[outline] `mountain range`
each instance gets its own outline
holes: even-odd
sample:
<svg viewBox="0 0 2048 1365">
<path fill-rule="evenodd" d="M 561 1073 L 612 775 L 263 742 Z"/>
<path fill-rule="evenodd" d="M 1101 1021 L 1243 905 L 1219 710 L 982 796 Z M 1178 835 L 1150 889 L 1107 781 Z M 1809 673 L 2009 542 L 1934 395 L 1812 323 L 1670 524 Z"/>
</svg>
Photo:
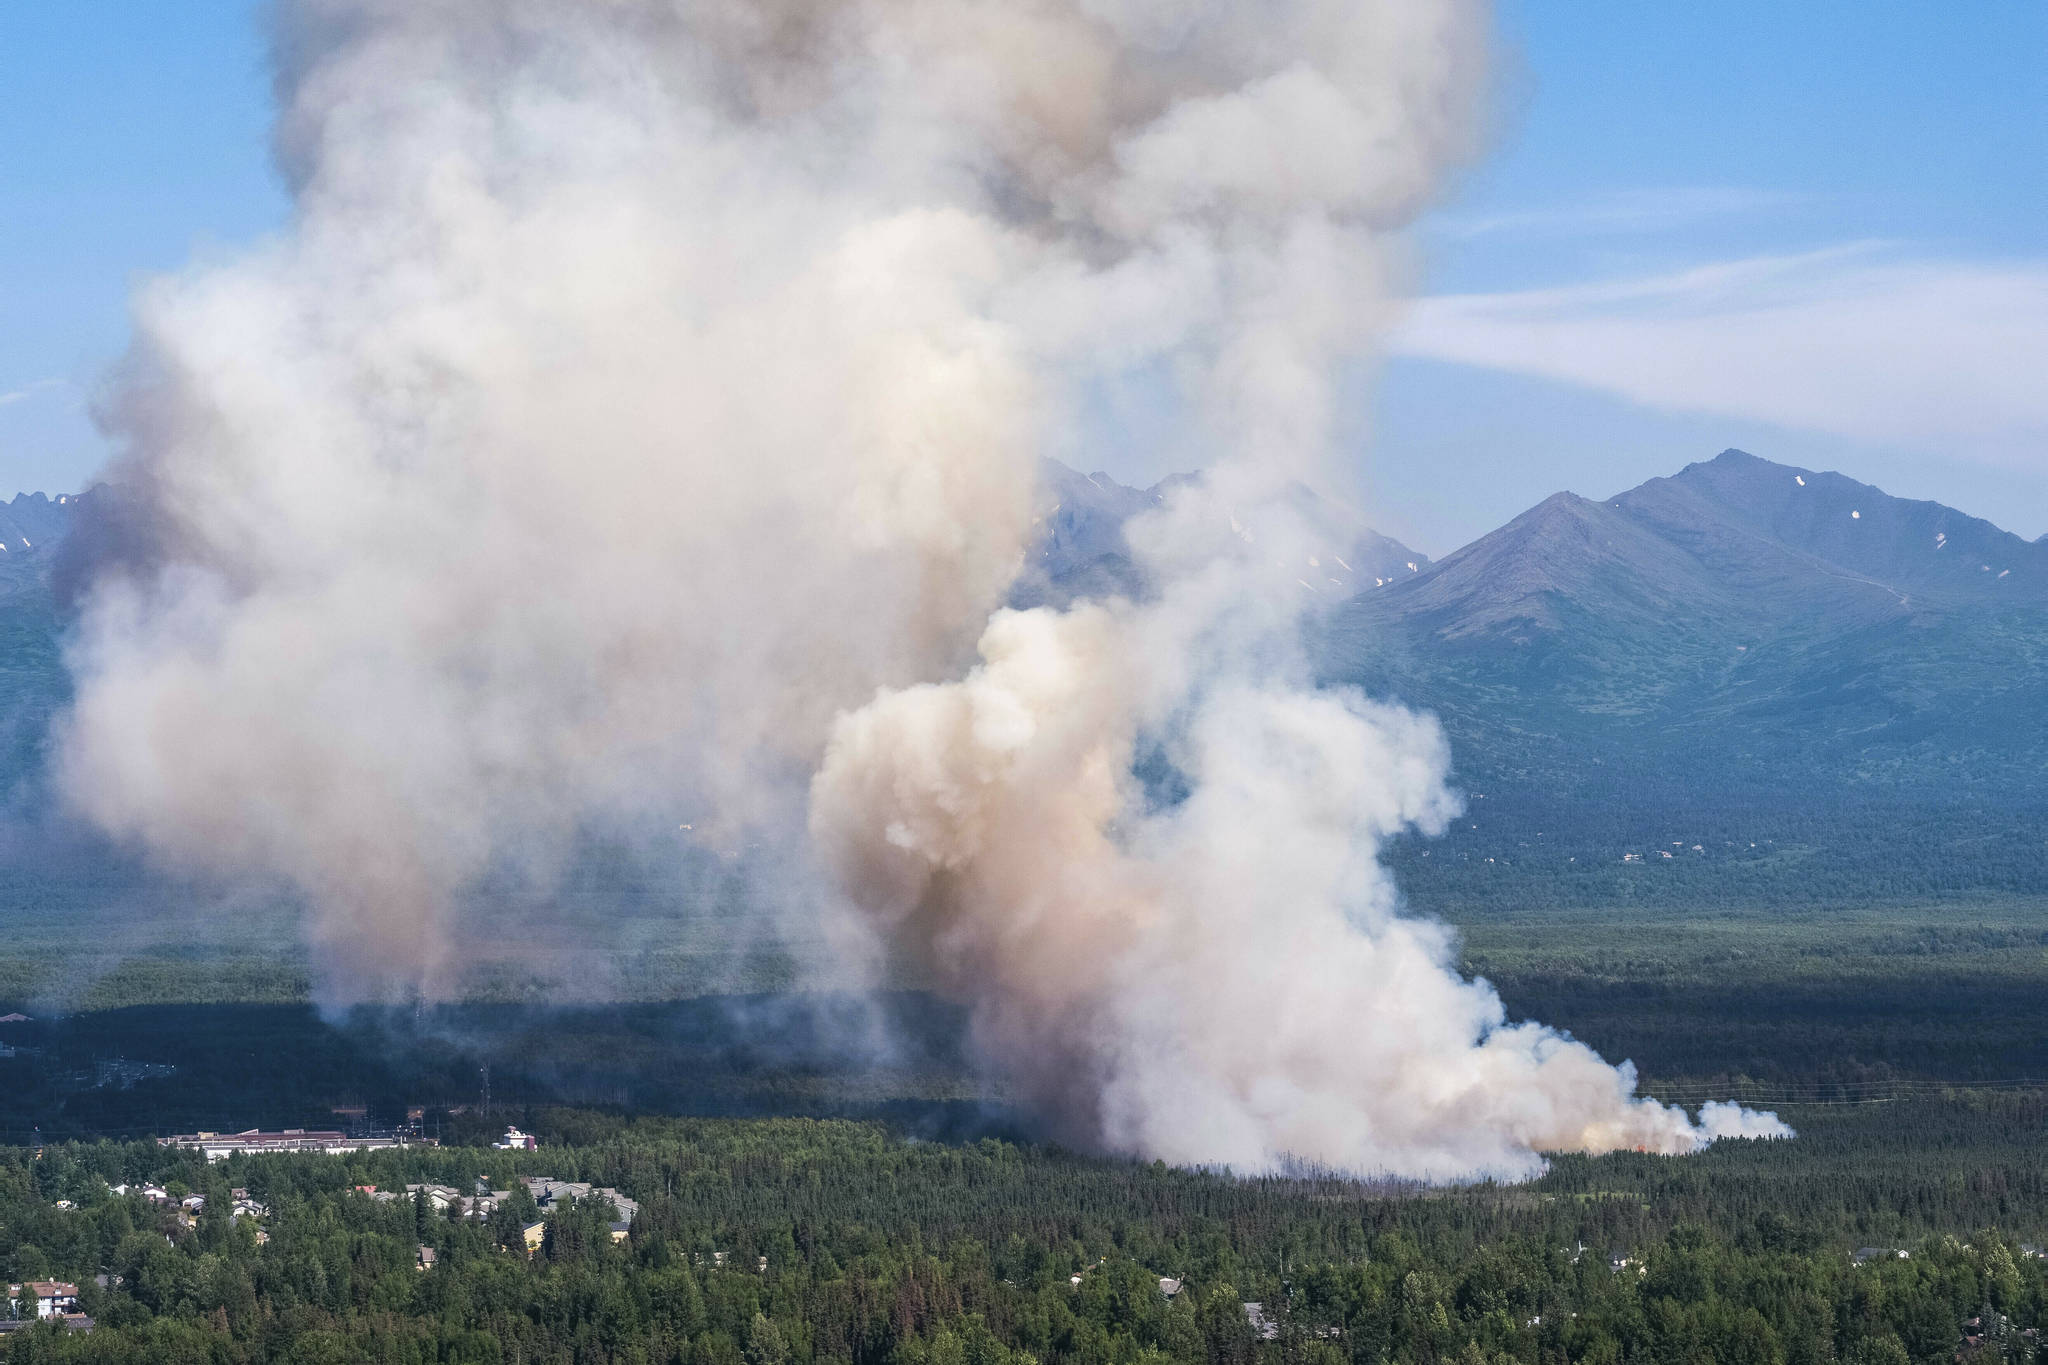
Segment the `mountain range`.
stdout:
<svg viewBox="0 0 2048 1365">
<path fill-rule="evenodd" d="M 1436 563 L 1389 540 L 1369 579 L 1338 590 L 1310 628 L 1321 678 L 1435 713 L 1447 730 L 1468 811 L 1444 840 L 1404 842 L 1394 854 L 1410 897 L 1460 917 L 1478 908 L 1688 901 L 1824 904 L 1931 896 L 2039 894 L 2048 880 L 2048 538 L 2033 543 L 1940 503 L 1900 499 L 1839 474 L 1794 468 L 1734 450 L 1600 501 L 1562 492 Z M 1095 474 L 1089 513 L 1149 505 L 1163 490 L 1125 490 Z M 1082 581 L 1105 552 L 1059 558 L 1069 539 L 1048 538 L 1049 559 Z M 1089 546 L 1114 546 L 1108 527 L 1087 520 Z"/>
<path fill-rule="evenodd" d="M 1321 602 L 1309 629 L 1321 678 L 1434 712 L 1448 732 L 1468 810 L 1448 838 L 1396 848 L 1410 894 L 1437 909 L 1657 899 L 1847 900 L 1939 894 L 2032 894 L 2048 883 L 2048 538 L 2031 542 L 1939 503 L 1899 499 L 1835 473 L 1792 468 L 1734 450 L 1600 501 L 1562 492 L 1438 562 L 1376 532 L 1354 510 L 1299 488 L 1297 508 L 1326 546 L 1290 572 Z M 93 499 L 21 495 L 0 510 L 0 756 L 20 778 L 66 690 L 56 646 L 61 616 L 50 568 L 71 523 L 95 518 Z M 1012 595 L 1019 605 L 1146 590 L 1123 537 L 1127 522 L 1171 494 L 1173 480 L 1146 489 L 1048 464 L 1038 541 Z"/>
<path fill-rule="evenodd" d="M 1652 753 L 1667 761 L 1694 750 L 1686 777 L 1723 790 L 1782 780 L 1787 770 L 1859 790 L 2035 792 L 2048 774 L 2037 760 L 2048 718 L 2039 666 L 2048 620 L 2048 541 L 2031 542 L 1940 503 L 1899 499 L 1838 474 L 1796 469 L 1733 450 L 1601 501 L 1561 492 L 1439 562 L 1372 531 L 1356 515 L 1302 493 L 1331 550 L 1289 570 L 1329 602 L 1314 628 L 1324 681 L 1356 684 L 1436 711 L 1460 741 L 1463 772 L 1497 784 L 1537 764 L 1553 796 L 1599 776 L 1583 770 Z M 1143 491 L 1057 467 L 1047 477 L 1054 503 L 1022 594 L 1037 600 L 1143 589 L 1122 542 L 1123 523 L 1165 497 L 1171 481 Z"/>
<path fill-rule="evenodd" d="M 1717 788 L 1771 790 L 1789 778 L 1935 800 L 1974 793 L 2039 794 L 2048 716 L 2041 664 L 2048 639 L 2048 548 L 1937 503 L 1902 500 L 1840 475 L 1793 469 L 1734 450 L 1600 502 L 1560 493 L 1425 571 L 1348 601 L 1325 625 L 1325 675 L 1405 695 L 1446 715 L 1479 773 L 1506 778 L 1516 757 L 1550 749 L 1547 780 L 1596 756 L 1615 762 L 1650 754 Z"/>
</svg>

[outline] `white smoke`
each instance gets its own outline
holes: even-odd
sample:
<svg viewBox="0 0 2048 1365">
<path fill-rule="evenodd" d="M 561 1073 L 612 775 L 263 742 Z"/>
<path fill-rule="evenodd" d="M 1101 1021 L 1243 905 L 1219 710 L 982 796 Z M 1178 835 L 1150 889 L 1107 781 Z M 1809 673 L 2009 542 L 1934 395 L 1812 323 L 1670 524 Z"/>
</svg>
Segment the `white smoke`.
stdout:
<svg viewBox="0 0 2048 1365">
<path fill-rule="evenodd" d="M 1188 640 L 1157 649 L 1173 594 L 1158 606 L 999 613 L 982 638 L 982 663 L 961 681 L 890 691 L 840 720 L 813 791 L 812 830 L 845 879 L 894 941 L 915 946 L 942 987 L 975 1003 L 975 1043 L 1031 1104 L 1089 1142 L 1181 1162 L 1261 1171 L 1296 1161 L 1431 1180 L 1534 1175 L 1546 1150 L 1688 1152 L 1720 1136 L 1789 1136 L 1776 1116 L 1711 1104 L 1695 1126 L 1681 1110 L 1632 1097 L 1635 1073 L 1538 1024 L 1508 1025 L 1493 989 L 1460 977 L 1449 929 L 1398 913 L 1397 892 L 1377 856 L 1384 839 L 1410 825 L 1438 833 L 1457 808 L 1443 783 L 1448 751 L 1433 720 L 1353 694 L 1289 686 L 1285 646 L 1234 651 L 1237 662 L 1187 674 Z M 1189 795 L 1151 810 L 1130 773 L 1141 736 L 1163 734 Z"/>
<path fill-rule="evenodd" d="M 1791 1130 L 1771 1113 L 1754 1111 L 1728 1101 L 1708 1101 L 1699 1110 L 1698 1127 L 1701 1138 L 1709 1142 L 1725 1138 L 1758 1139 L 1772 1139 L 1792 1136 Z"/>
<path fill-rule="evenodd" d="M 1542 1149 L 1690 1149 L 1716 1132 L 1632 1096 L 1632 1074 L 1537 1026 L 1505 1027 L 1492 990 L 1457 977 L 1444 929 L 1402 916 L 1375 853 L 1389 833 L 1447 818 L 1443 740 L 1426 719 L 1306 685 L 1296 637 L 1304 540 L 1281 495 L 1328 461 L 1335 374 L 1371 346 L 1402 269 L 1396 236 L 1470 142 L 1488 38 L 1477 0 L 1287 0 L 1257 7 L 1154 0 L 289 0 L 280 12 L 280 149 L 296 198 L 291 231 L 243 260 L 156 283 L 138 301 L 139 346 L 119 420 L 170 559 L 100 586 L 81 627 L 63 776 L 81 809 L 179 868 L 284 881 L 305 894 L 330 997 L 456 988 L 454 902 L 508 857 L 544 872 L 586 822 L 664 816 L 725 843 L 792 838 L 790 866 L 821 869 L 816 915 L 850 906 L 873 958 L 906 957 L 972 1007 L 981 1054 L 1072 1137 L 1124 1151 L 1255 1168 L 1291 1158 L 1436 1178 L 1529 1172 Z M 1167 374 L 1194 418 L 1207 475 L 1130 533 L 1157 596 L 1060 610 L 1001 611 L 1029 540 L 1038 460 L 1093 384 L 1140 370 Z M 1155 800 L 1132 777 L 1141 748 L 1188 785 L 1185 800 Z"/>
</svg>

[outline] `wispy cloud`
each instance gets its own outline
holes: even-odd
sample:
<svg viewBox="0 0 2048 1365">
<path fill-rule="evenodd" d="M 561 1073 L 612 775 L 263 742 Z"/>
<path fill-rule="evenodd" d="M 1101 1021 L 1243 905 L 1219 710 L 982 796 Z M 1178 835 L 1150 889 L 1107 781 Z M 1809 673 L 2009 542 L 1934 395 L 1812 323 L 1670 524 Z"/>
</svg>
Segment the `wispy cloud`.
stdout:
<svg viewBox="0 0 2048 1365">
<path fill-rule="evenodd" d="M 1532 375 L 1602 391 L 1651 407 L 1756 420 L 1894 446 L 1928 447 L 1961 457 L 2035 468 L 2048 454 L 2048 390 L 2039 367 L 2048 350 L 2048 261 L 1989 263 L 1903 259 L 1879 244 L 1864 243 L 1811 253 L 1720 262 L 1670 274 L 1531 291 L 1429 298 L 1420 302 L 1394 341 L 1405 355 Z"/>
<path fill-rule="evenodd" d="M 63 387 L 65 381 L 52 377 L 35 381 L 14 389 L 0 392 L 0 407 L 6 407 L 29 399 L 44 392 Z"/>
<path fill-rule="evenodd" d="M 1812 203 L 1811 197 L 1781 192 L 1726 186 L 1684 186 L 1620 191 L 1577 202 L 1479 214 L 1444 214 L 1425 225 L 1434 235 L 1459 240 L 1501 236 L 1564 236 L 1619 235 L 1674 230 L 1717 219 L 1788 210 Z"/>
</svg>

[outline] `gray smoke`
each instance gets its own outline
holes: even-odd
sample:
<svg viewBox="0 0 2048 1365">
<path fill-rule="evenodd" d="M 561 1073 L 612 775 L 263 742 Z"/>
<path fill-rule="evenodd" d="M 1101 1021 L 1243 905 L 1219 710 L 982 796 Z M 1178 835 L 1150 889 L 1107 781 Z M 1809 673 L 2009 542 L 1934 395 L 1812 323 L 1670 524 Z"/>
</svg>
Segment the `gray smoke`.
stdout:
<svg viewBox="0 0 2048 1365">
<path fill-rule="evenodd" d="M 1456 975 L 1446 930 L 1402 915 L 1375 852 L 1391 832 L 1448 818 L 1443 738 L 1427 718 L 1308 686 L 1294 640 L 1314 533 L 1287 512 L 1293 481 L 1326 482 L 1336 372 L 1369 350 L 1404 268 L 1396 234 L 1470 146 L 1489 39 L 1473 0 L 1284 0 L 1256 7 L 1146 0 L 291 0 L 280 13 L 280 150 L 297 203 L 291 230 L 237 262 L 155 282 L 137 301 L 139 346 L 120 414 L 128 484 L 146 491 L 168 560 L 98 585 L 73 654 L 79 697 L 64 734 L 64 783 L 86 814 L 183 871 L 280 881 L 304 895 L 330 999 L 453 990 L 456 903 L 508 859 L 542 876 L 590 824 L 675 821 L 722 847 L 784 842 L 788 874 L 847 961 L 874 975 L 906 960 L 972 1008 L 979 1055 L 1079 1142 L 1253 1169 L 1291 1158 L 1436 1178 L 1529 1172 L 1540 1149 L 1687 1148 L 1741 1125 L 1634 1100 L 1632 1075 L 1537 1025 L 1505 1026 L 1493 991 Z M 1131 531 L 1157 597 L 1025 612 L 1000 609 L 1032 534 L 1039 454 L 1072 434 L 1091 384 L 1161 374 L 1188 410 L 1206 477 Z M 1156 809 L 1130 775 L 1141 744 L 1168 756 L 1192 795 Z"/>
</svg>

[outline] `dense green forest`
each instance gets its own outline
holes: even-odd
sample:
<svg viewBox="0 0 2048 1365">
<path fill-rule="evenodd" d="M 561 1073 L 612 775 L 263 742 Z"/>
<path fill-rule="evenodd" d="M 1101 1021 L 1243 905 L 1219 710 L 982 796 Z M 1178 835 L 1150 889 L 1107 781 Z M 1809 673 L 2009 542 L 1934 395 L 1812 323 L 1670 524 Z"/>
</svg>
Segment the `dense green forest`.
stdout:
<svg viewBox="0 0 2048 1365">
<path fill-rule="evenodd" d="M 1990 903 L 2039 898 L 2048 881 L 2048 813 L 2037 800 L 1851 801 L 1786 775 L 1779 782 L 1708 801 L 1687 790 L 1689 772 L 1646 755 L 1613 771 L 1599 790 L 1567 797 L 1540 782 L 1468 773 L 1465 811 L 1440 838 L 1407 837 L 1397 842 L 1389 860 L 1406 895 L 1418 909 L 1465 924 L 1505 913 L 1553 910 L 1680 910 L 1693 913 L 1792 911 L 1831 907 Z"/>
<path fill-rule="evenodd" d="M 418 1010 L 365 1008 L 328 1016 L 315 1009 L 286 924 L 233 942 L 196 936 L 179 948 L 142 943 L 94 955 L 98 945 L 24 927 L 0 959 L 0 1013 L 21 1008 L 37 1019 L 0 1028 L 0 1043 L 20 1050 L 0 1060 L 0 1141 L 151 1133 L 323 1122 L 331 1105 L 364 1103 L 381 1115 L 475 1100 L 487 1064 L 500 1099 L 520 1103 L 614 1104 L 649 1113 L 855 1115 L 918 1123 L 934 1135 L 1012 1129 L 962 1050 L 963 1012 L 914 988 L 864 998 L 765 991 L 700 994 L 637 941 L 694 936 L 690 923 L 641 914 L 624 898 L 591 917 L 615 936 L 591 941 L 629 965 L 643 994 L 612 1003 L 546 1004 L 544 980 L 527 993 Z M 1860 1098 L 1953 1083 L 2048 1082 L 2048 950 L 2038 901 L 2013 899 L 1735 912 L 1519 910 L 1476 914 L 1463 922 L 1463 967 L 1498 987 L 1511 1015 L 1565 1028 L 1614 1061 L 1631 1060 L 1653 1093 L 1781 1098 Z M 177 1068 L 121 1086 L 100 1083 L 98 1067 L 116 1058 Z"/>
<path fill-rule="evenodd" d="M 99 980 L 152 1002 L 73 1011 L 0 1027 L 0 1094 L 0 1142 L 325 1123 L 331 1106 L 360 1104 L 387 1118 L 415 1104 L 444 1108 L 477 1099 L 484 1065 L 502 1101 L 605 1104 L 651 1113 L 714 1115 L 846 1115 L 885 1118 L 936 1136 L 1018 1131 L 1016 1118 L 994 1103 L 961 1044 L 966 1024 L 961 1009 L 914 990 L 869 997 L 757 994 L 582 1005 L 476 1002 L 417 1010 L 362 1008 L 326 1017 L 255 958 L 225 976 L 218 961 L 153 959 Z M 2040 1007 L 2048 959 L 2031 905 L 1983 906 L 1967 921 L 1918 908 L 1745 916 L 1543 914 L 1491 919 L 1466 930 L 1463 966 L 1498 986 L 1511 1014 L 1563 1027 L 1614 1061 L 1632 1060 L 1650 1092 L 1683 1098 L 1740 1097 L 1759 1103 L 1917 1094 L 1934 1085 L 2048 1082 L 2048 1012 Z M 112 1084 L 102 1069 L 117 1059 L 176 1069 Z M 44 1007 L 31 999 L 0 997 L 0 1010 Z M 217 1004 L 160 1003 L 181 993 Z"/>
<path fill-rule="evenodd" d="M 235 1157 L 216 1166 L 148 1143 L 68 1144 L 0 1152 L 0 1259 L 16 1280 L 55 1276 L 79 1283 L 91 1333 L 45 1328 L 7 1335 L 10 1361 L 687 1362 L 691 1365 L 958 1365 L 1345 1362 L 1740 1362 L 1744 1365 L 2032 1360 L 2048 1304 L 2044 1262 L 2028 1253 L 2048 1215 L 2042 1141 L 2048 1098 L 1957 1093 L 1931 1101 L 1804 1110 L 1797 1142 L 1725 1143 L 1696 1158 L 1567 1158 L 1528 1187 L 1422 1191 L 1316 1177 L 1237 1179 L 986 1140 L 957 1147 L 909 1140 L 878 1125 L 800 1120 L 650 1120 L 555 1108 L 524 1116 L 545 1145 L 523 1154 L 456 1145 L 335 1157 Z M 613 1245 L 602 1200 L 552 1212 L 531 1258 L 519 1231 L 534 1209 L 515 1177 L 534 1173 L 613 1186 L 642 1204 L 627 1243 Z M 461 1222 L 408 1198 L 379 1203 L 360 1191 L 425 1181 L 516 1190 L 487 1220 Z M 108 1187 L 147 1180 L 207 1198 L 195 1220 Z M 262 1218 L 229 1217 L 233 1187 L 267 1207 Z"/>
<path fill-rule="evenodd" d="M 983 1130 L 1007 1120 L 988 1104 L 962 1050 L 963 1014 L 925 995 L 902 993 L 877 997 L 741 997 L 581 1008 L 472 1005 L 421 1010 L 360 1008 L 330 1019 L 305 1004 L 139 1006 L 0 1026 L 16 1055 L 0 1058 L 0 1142 L 290 1126 L 332 1126 L 334 1106 L 365 1107 L 373 1119 L 395 1123 L 414 1105 L 439 1110 L 479 1101 L 484 1067 L 501 1103 L 600 1102 L 647 1112 L 709 1115 L 828 1114 L 885 1117 L 939 1137 Z M 170 1074 L 112 1078 L 116 1060 L 174 1068 Z"/>
<path fill-rule="evenodd" d="M 140 955 L 97 987 L 222 1003 L 127 1003 L 0 1027 L 0 1143 L 0 1270 L 79 1282 L 94 1332 L 8 1334 L 13 1360 L 546 1361 L 678 1360 L 697 1365 L 1074 1365 L 1608 1362 L 1870 1363 L 2033 1358 L 2045 1265 L 2025 1252 L 2048 1237 L 2048 1073 L 2037 906 L 2018 901 L 1711 915 L 1529 912 L 1486 916 L 1467 925 L 1464 965 L 1498 983 L 1512 1012 L 1543 1018 L 1640 1067 L 1647 1091 L 1678 1103 L 1729 1096 L 1776 1108 L 1800 1133 L 1792 1142 L 1724 1143 L 1694 1157 L 1561 1157 L 1532 1185 L 1429 1191 L 1322 1178 L 1244 1180 L 1050 1151 L 984 1087 L 961 1048 L 961 1011 L 914 990 L 863 999 L 762 994 L 563 1007 L 507 1002 L 325 1015 L 263 977 L 261 956 Z M 537 1256 L 512 1249 L 514 1222 L 454 1223 L 353 1193 L 425 1180 L 505 1189 L 519 1172 L 613 1185 L 643 1205 L 629 1243 L 613 1247 L 600 1209 L 557 1215 Z M 417 1103 L 445 1146 L 340 1158 L 238 1158 L 213 1168 L 139 1138 L 176 1130 L 344 1124 L 330 1106 L 362 1106 L 387 1121 Z M 105 1187 L 145 1179 L 209 1197 L 196 1225 Z M 542 1135 L 537 1154 L 481 1147 L 508 1118 Z M 108 1058 L 174 1065 L 174 1073 L 102 1084 Z M 219 1215 L 235 1185 L 270 1207 L 262 1225 Z M 484 1064 L 492 1068 L 493 1124 L 474 1113 Z M 1276 1336 L 1255 1333 L 1242 1304 L 1259 1303 Z M 1160 1276 L 1189 1285 L 1169 1301 Z"/>
</svg>

